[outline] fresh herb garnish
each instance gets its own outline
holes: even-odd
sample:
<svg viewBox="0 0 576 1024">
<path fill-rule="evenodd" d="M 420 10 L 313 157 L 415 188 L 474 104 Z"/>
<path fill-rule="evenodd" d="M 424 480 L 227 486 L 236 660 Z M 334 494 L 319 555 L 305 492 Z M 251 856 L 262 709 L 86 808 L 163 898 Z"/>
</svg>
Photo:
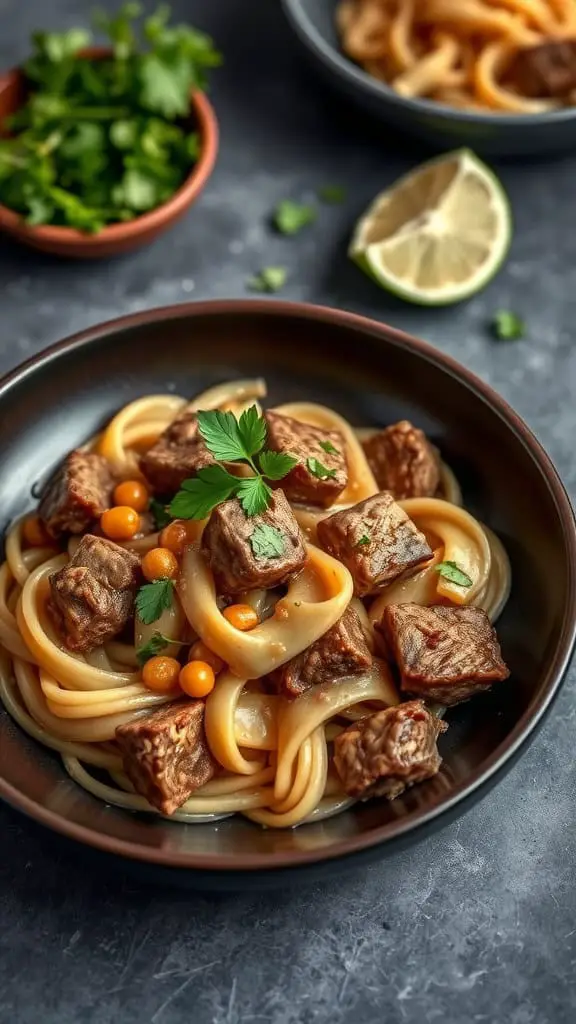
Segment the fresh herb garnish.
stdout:
<svg viewBox="0 0 576 1024">
<path fill-rule="evenodd" d="M 285 547 L 285 538 L 283 533 L 275 527 L 265 523 L 256 526 L 249 539 L 254 555 L 258 558 L 266 558 L 270 559 L 279 557 L 284 553 Z"/>
<path fill-rule="evenodd" d="M 156 530 L 160 531 L 170 524 L 172 518 L 166 506 L 154 497 L 150 499 L 149 506 L 149 510 L 154 519 Z"/>
<path fill-rule="evenodd" d="M 283 234 L 292 235 L 297 233 L 303 228 L 314 221 L 316 218 L 316 212 L 313 207 L 305 205 L 287 199 L 279 202 L 273 216 L 274 224 L 278 231 Z"/>
<path fill-rule="evenodd" d="M 139 3 L 128 2 L 113 17 L 101 12 L 95 16 L 95 27 L 107 37 L 113 53 L 100 59 L 79 57 L 78 51 L 92 43 L 91 33 L 77 28 L 61 33 L 35 32 L 32 55 L 24 66 L 28 97 L 19 110 L 2 124 L 11 134 L 0 140 L 0 202 L 22 215 L 28 223 L 65 226 L 96 233 L 109 223 L 128 221 L 166 201 L 180 186 L 199 156 L 199 137 L 184 124 L 191 112 L 190 91 L 206 87 L 206 71 L 222 62 L 209 37 L 184 24 L 168 28 L 169 7 L 163 6 L 136 26 L 141 10 Z"/>
<path fill-rule="evenodd" d="M 318 197 L 324 202 L 328 204 L 339 204 L 345 201 L 346 197 L 346 190 L 343 186 L 337 185 L 326 185 L 318 188 Z"/>
<path fill-rule="evenodd" d="M 519 340 L 525 335 L 525 323 L 518 315 L 511 311 L 502 309 L 497 311 L 494 315 L 492 322 L 492 330 L 495 336 L 499 340 Z"/>
<path fill-rule="evenodd" d="M 453 561 L 444 561 L 437 564 L 434 568 L 437 573 L 456 585 L 468 588 L 473 585 L 473 580 Z"/>
<path fill-rule="evenodd" d="M 329 469 L 315 458 L 309 457 L 306 461 L 306 465 L 310 473 L 317 478 L 322 480 L 334 478 L 336 475 L 336 469 Z"/>
<path fill-rule="evenodd" d="M 325 453 L 329 454 L 333 454 L 337 455 L 340 454 L 339 450 L 329 441 L 320 441 L 319 444 Z"/>
<path fill-rule="evenodd" d="M 195 519 L 205 519 L 213 508 L 232 497 L 237 497 L 246 515 L 250 517 L 263 513 L 270 503 L 272 491 L 265 478 L 276 481 L 283 478 L 299 461 L 292 455 L 263 450 L 266 438 L 266 422 L 253 405 L 237 419 L 231 412 L 203 411 L 198 412 L 198 429 L 210 453 L 221 462 L 239 462 L 249 466 L 254 475 L 249 477 L 236 477 L 222 465 L 218 464 L 199 470 L 196 477 L 184 481 L 181 490 L 177 493 L 170 506 L 170 513 L 174 518 Z"/>
<path fill-rule="evenodd" d="M 157 655 L 169 645 L 175 645 L 182 646 L 182 641 L 172 639 L 159 632 L 155 632 L 146 644 L 136 650 L 136 657 L 139 665 L 142 666 L 151 658 Z"/>
<path fill-rule="evenodd" d="M 358 541 L 356 546 L 365 546 L 369 544 L 370 542 L 370 537 L 366 534 L 365 534 L 361 536 L 361 537 Z"/>
<path fill-rule="evenodd" d="M 163 611 L 168 610 L 172 605 L 174 586 L 174 579 L 160 579 L 150 583 L 144 584 L 140 589 L 136 597 L 136 611 L 142 623 L 149 625 L 160 617 Z"/>
<path fill-rule="evenodd" d="M 251 291 L 272 293 L 280 290 L 285 284 L 288 274 L 287 269 L 279 266 L 264 267 L 260 272 L 248 280 L 247 286 Z"/>
</svg>

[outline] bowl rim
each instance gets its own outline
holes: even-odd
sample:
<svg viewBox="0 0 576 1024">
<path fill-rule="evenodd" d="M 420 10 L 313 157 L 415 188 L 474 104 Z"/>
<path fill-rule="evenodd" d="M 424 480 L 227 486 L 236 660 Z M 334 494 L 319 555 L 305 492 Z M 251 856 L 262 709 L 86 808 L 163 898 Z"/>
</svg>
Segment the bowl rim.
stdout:
<svg viewBox="0 0 576 1024">
<path fill-rule="evenodd" d="M 302 42 L 319 60 L 333 71 L 377 99 L 386 100 L 393 106 L 411 110 L 415 113 L 435 115 L 447 120 L 473 124 L 509 127 L 524 125 L 538 125 L 570 121 L 576 117 L 576 106 L 537 113 L 485 113 L 469 110 L 462 110 L 429 99 L 404 97 L 396 93 L 386 84 L 374 78 L 331 45 L 312 23 L 302 0 L 280 0 L 287 19 Z"/>
<path fill-rule="evenodd" d="M 272 299 L 229 299 L 176 304 L 132 313 L 89 327 L 54 344 L 19 365 L 0 379 L 0 405 L 9 392 L 68 353 L 88 351 L 100 341 L 119 332 L 173 319 L 249 315 L 298 318 L 368 334 L 398 348 L 405 349 L 454 378 L 479 398 L 515 435 L 540 470 L 556 508 L 566 550 L 567 594 L 559 642 L 544 672 L 538 696 L 509 733 L 468 781 L 460 783 L 448 796 L 426 812 L 380 825 L 368 832 L 345 837 L 324 848 L 286 852 L 227 855 L 193 854 L 154 847 L 110 836 L 72 822 L 29 798 L 0 776 L 0 797 L 13 807 L 57 833 L 102 852 L 164 868 L 193 869 L 214 876 L 249 876 L 251 872 L 272 872 L 346 859 L 424 830 L 480 790 L 486 791 L 515 759 L 543 719 L 558 692 L 568 668 L 576 640 L 576 522 L 571 503 L 553 463 L 527 425 L 502 397 L 464 366 L 429 343 L 390 326 L 352 312 L 312 304 Z"/>
<path fill-rule="evenodd" d="M 0 230 L 17 236 L 22 240 L 33 238 L 43 244 L 71 245 L 88 249 L 129 241 L 156 229 L 182 212 L 193 202 L 208 180 L 214 168 L 219 148 L 219 128 L 215 110 L 204 91 L 193 89 L 190 94 L 192 108 L 191 113 L 196 119 L 201 141 L 200 155 L 181 185 L 164 203 L 139 215 L 132 220 L 106 226 L 93 235 L 74 228 L 49 225 L 28 225 L 21 215 L 0 203 Z M 110 47 L 91 46 L 79 52 L 78 59 L 102 59 L 112 52 Z M 17 82 L 18 78 L 24 75 L 23 68 L 19 66 L 0 74 L 0 89 L 4 89 Z"/>
</svg>

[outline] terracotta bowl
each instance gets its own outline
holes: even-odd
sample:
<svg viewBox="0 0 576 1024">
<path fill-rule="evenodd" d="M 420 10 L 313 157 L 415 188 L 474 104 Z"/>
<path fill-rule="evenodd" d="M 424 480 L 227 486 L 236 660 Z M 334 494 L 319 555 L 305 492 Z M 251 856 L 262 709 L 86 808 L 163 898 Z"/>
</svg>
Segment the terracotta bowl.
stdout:
<svg viewBox="0 0 576 1024">
<path fill-rule="evenodd" d="M 451 359 L 418 340 L 361 317 L 329 309 L 265 300 L 249 300 L 183 305 L 135 314 L 85 331 L 42 353 L 0 381 L 0 529 L 35 503 L 31 492 L 66 452 L 92 435 L 124 404 L 144 394 L 174 390 L 188 396 L 224 379 L 262 375 L 269 381 L 269 401 L 312 400 L 332 406 L 356 424 L 383 425 L 407 416 L 428 432 L 461 481 L 466 506 L 500 535 L 509 553 L 513 572 L 512 595 L 497 626 L 511 680 L 449 712 L 450 729 L 440 742 L 445 763 L 439 775 L 391 802 L 372 800 L 326 822 L 285 831 L 263 829 L 238 817 L 211 825 L 186 826 L 151 816 L 135 815 L 105 806 L 69 780 L 58 757 L 29 739 L 0 709 L 0 796 L 38 822 L 87 847 L 138 863 L 149 875 L 191 886 L 228 888 L 283 883 L 288 876 L 326 875 L 384 855 L 444 824 L 486 794 L 523 751 L 553 702 L 569 663 L 576 632 L 576 529 L 569 501 L 552 464 L 525 424 L 496 393 Z"/>
<path fill-rule="evenodd" d="M 185 181 L 166 203 L 128 222 L 107 226 L 96 234 L 88 234 L 71 228 L 50 226 L 28 226 L 20 215 L 0 204 L 0 230 L 22 243 L 42 251 L 63 257 L 89 259 L 117 256 L 148 244 L 178 221 L 201 193 L 211 174 L 217 157 L 219 136 L 217 119 L 213 107 L 204 92 L 192 91 L 193 120 L 201 137 L 201 154 Z M 0 76 L 0 126 L 4 118 L 16 112 L 23 103 L 25 96 L 25 80 L 21 69 L 14 69 Z M 91 47 L 82 52 L 81 57 L 100 59 L 108 55 L 111 51 L 102 47 Z"/>
</svg>

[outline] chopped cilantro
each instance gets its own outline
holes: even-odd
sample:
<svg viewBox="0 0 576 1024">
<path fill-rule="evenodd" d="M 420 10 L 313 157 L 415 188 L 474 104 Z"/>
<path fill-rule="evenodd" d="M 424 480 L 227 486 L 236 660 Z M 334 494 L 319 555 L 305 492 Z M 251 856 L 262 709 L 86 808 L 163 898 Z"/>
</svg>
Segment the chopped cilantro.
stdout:
<svg viewBox="0 0 576 1024">
<path fill-rule="evenodd" d="M 271 559 L 280 557 L 285 552 L 285 538 L 283 533 L 275 527 L 265 523 L 257 525 L 250 537 L 250 543 L 255 556 L 259 558 Z"/>
</svg>

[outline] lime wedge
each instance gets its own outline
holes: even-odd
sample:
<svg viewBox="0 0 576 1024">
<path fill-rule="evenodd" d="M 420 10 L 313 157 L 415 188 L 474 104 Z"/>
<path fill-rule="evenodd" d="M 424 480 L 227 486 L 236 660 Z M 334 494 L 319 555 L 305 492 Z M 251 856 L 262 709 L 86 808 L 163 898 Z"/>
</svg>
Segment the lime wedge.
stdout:
<svg viewBox="0 0 576 1024">
<path fill-rule="evenodd" d="M 508 251 L 512 234 L 512 219 L 510 207 L 504 188 L 492 171 L 469 150 L 462 149 L 427 162 L 378 195 L 357 225 L 349 250 L 349 256 L 382 287 L 409 302 L 424 305 L 447 305 L 465 299 L 482 289 L 499 269 Z"/>
</svg>

